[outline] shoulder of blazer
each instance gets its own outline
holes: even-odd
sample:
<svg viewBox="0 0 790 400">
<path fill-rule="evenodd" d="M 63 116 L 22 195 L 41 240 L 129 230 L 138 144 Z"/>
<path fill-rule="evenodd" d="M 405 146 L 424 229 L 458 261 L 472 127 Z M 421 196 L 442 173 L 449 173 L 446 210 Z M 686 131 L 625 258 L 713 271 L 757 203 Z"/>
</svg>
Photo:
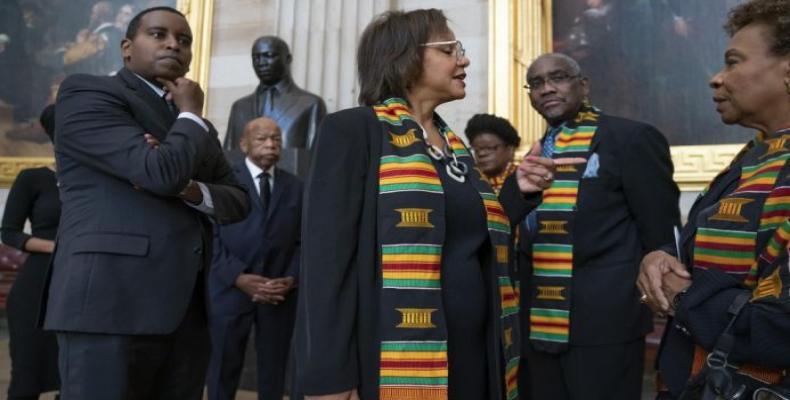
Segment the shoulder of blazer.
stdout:
<svg viewBox="0 0 790 400">
<path fill-rule="evenodd" d="M 602 114 L 599 121 L 599 129 L 596 135 L 596 141 L 601 140 L 614 140 L 620 145 L 626 145 L 634 139 L 634 135 L 641 135 L 654 132 L 660 134 L 652 125 L 642 122 L 620 117 Z"/>
</svg>

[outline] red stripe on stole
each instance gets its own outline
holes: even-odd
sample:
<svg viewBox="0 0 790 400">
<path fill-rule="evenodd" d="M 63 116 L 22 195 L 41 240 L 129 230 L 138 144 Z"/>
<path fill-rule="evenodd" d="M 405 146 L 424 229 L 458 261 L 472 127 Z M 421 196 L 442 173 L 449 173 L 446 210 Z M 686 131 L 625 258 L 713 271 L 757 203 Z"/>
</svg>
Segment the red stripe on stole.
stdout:
<svg viewBox="0 0 790 400">
<path fill-rule="evenodd" d="M 388 270 L 405 270 L 428 271 L 439 271 L 439 262 L 413 263 L 392 263 L 386 262 L 382 265 Z"/>
<path fill-rule="evenodd" d="M 438 175 L 434 171 L 430 171 L 419 169 L 415 169 L 409 168 L 407 169 L 401 169 L 381 171 L 379 175 L 382 178 L 396 177 L 407 176 L 418 176 L 432 178 L 436 178 Z"/>
<path fill-rule="evenodd" d="M 726 272 L 741 273 L 745 273 L 749 271 L 751 265 L 746 264 L 734 266 L 727 264 L 722 264 L 710 262 L 705 261 L 695 260 L 695 267 L 702 267 L 718 269 Z"/>
<path fill-rule="evenodd" d="M 790 187 L 781 187 L 779 188 L 775 188 L 772 193 L 770 197 L 775 197 L 790 196 Z"/>
<path fill-rule="evenodd" d="M 518 374 L 511 374 L 511 375 L 507 377 L 507 384 L 508 388 L 510 388 L 515 385 L 517 378 Z"/>
<path fill-rule="evenodd" d="M 748 178 L 744 178 L 747 180 L 753 178 L 754 176 L 762 174 L 768 172 L 773 172 L 781 170 L 783 168 L 784 164 L 779 164 L 781 165 L 773 165 L 769 167 L 765 168 L 765 167 L 757 169 L 751 173 L 752 175 Z"/>
<path fill-rule="evenodd" d="M 706 241 L 701 240 L 696 242 L 697 246 L 707 249 L 721 250 L 734 251 L 754 251 L 754 245 L 741 245 L 725 243 L 717 243 Z"/>
<path fill-rule="evenodd" d="M 505 215 L 502 208 L 501 207 L 491 206 L 486 206 L 486 209 L 488 213 L 500 216 L 505 217 Z"/>
<path fill-rule="evenodd" d="M 776 217 L 789 216 L 790 214 L 790 208 L 783 210 L 778 210 L 764 213 L 761 215 L 761 219 Z"/>
<path fill-rule="evenodd" d="M 502 301 L 504 302 L 508 301 L 512 301 L 516 299 L 516 296 L 514 292 L 506 292 L 501 295 L 501 296 Z"/>
<path fill-rule="evenodd" d="M 536 262 L 547 263 L 551 264 L 566 263 L 571 262 L 572 260 L 570 253 L 566 254 L 567 253 L 555 253 L 559 256 L 555 258 L 537 257 L 533 256 L 533 261 Z"/>
<path fill-rule="evenodd" d="M 535 327 L 543 327 L 562 328 L 566 328 L 570 325 L 568 323 L 554 322 L 549 322 L 537 321 L 531 320 L 529 324 Z"/>
<path fill-rule="evenodd" d="M 383 369 L 431 369 L 446 368 L 448 364 L 447 361 L 426 361 L 412 360 L 394 361 L 390 361 L 382 360 L 379 366 Z"/>
<path fill-rule="evenodd" d="M 749 190 L 753 191 L 770 192 L 773 186 L 768 184 L 760 184 L 748 185 L 747 183 L 747 185 L 740 187 L 735 192 Z"/>
<path fill-rule="evenodd" d="M 556 193 L 544 192 L 543 196 L 544 200 L 546 198 L 565 198 L 572 199 L 577 197 L 577 194 L 568 194 L 562 193 L 560 194 Z"/>
</svg>

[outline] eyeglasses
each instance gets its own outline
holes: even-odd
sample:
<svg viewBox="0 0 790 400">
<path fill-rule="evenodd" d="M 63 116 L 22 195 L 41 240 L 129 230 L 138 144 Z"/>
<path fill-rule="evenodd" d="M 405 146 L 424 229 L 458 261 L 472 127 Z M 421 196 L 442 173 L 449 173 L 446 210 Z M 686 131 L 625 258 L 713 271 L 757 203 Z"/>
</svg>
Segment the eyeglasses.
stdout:
<svg viewBox="0 0 790 400">
<path fill-rule="evenodd" d="M 454 52 L 457 61 L 460 61 L 465 55 L 466 51 L 462 44 L 460 40 L 454 40 L 450 41 L 429 42 L 420 44 L 421 47 L 437 47 L 442 46 L 455 45 L 453 49 L 449 50 L 444 50 L 440 48 L 440 50 L 450 55 Z"/>
<path fill-rule="evenodd" d="M 488 146 L 472 146 L 473 151 L 477 154 L 484 153 L 488 153 L 495 152 L 504 147 L 506 145 L 501 143 L 496 145 Z"/>
<path fill-rule="evenodd" d="M 568 83 L 572 80 L 577 78 L 581 78 L 581 74 L 571 75 L 567 73 L 563 72 L 558 72 L 550 74 L 547 78 L 539 77 L 534 77 L 527 80 L 527 84 L 523 87 L 531 92 L 539 90 L 544 87 L 545 83 L 550 83 L 554 87 L 560 86 Z"/>
</svg>

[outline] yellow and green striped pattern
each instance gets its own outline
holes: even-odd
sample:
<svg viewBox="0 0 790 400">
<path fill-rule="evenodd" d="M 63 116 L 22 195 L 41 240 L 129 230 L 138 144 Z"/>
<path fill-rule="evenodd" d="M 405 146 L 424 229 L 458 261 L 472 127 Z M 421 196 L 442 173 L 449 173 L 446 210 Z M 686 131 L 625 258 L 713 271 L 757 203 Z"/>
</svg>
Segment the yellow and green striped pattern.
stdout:
<svg viewBox="0 0 790 400">
<path fill-rule="evenodd" d="M 577 199 L 579 182 L 578 180 L 558 180 L 553 182 L 550 188 L 546 189 L 543 193 L 543 202 L 538 206 L 538 210 L 549 211 L 573 211 L 575 208 Z"/>
<path fill-rule="evenodd" d="M 413 244 L 394 244 L 390 245 L 382 245 L 382 257 L 383 287 L 397 289 L 430 289 L 437 290 L 441 288 L 440 276 L 441 254 L 441 245 Z"/>
<path fill-rule="evenodd" d="M 402 400 L 406 399 L 447 400 L 448 368 L 447 345 L 446 341 L 381 341 L 381 351 L 379 393 L 380 400 Z"/>
<path fill-rule="evenodd" d="M 496 196 L 492 193 L 481 193 L 487 216 L 487 223 L 488 229 L 508 234 L 510 234 L 510 225 L 509 220 L 505 214 L 501 205 Z"/>
<path fill-rule="evenodd" d="M 538 308 L 532 308 L 530 311 L 530 339 L 565 343 L 568 341 L 569 333 L 569 318 L 570 312 L 567 310 Z"/>
<path fill-rule="evenodd" d="M 756 232 L 728 230 L 700 227 L 697 231 L 694 250 L 694 266 L 703 269 L 715 269 L 734 274 L 744 274 L 749 271 L 755 259 L 755 248 Z"/>
<path fill-rule="evenodd" d="M 560 244 L 534 243 L 532 248 L 533 252 L 533 274 L 537 276 L 550 277 L 559 277 L 570 278 L 572 275 L 573 262 L 572 245 Z"/>
<path fill-rule="evenodd" d="M 588 152 L 592 139 L 595 134 L 597 128 L 594 126 L 580 126 L 574 129 L 564 128 L 557 136 L 555 140 L 555 145 L 554 154 L 560 154 L 574 152 Z"/>
<path fill-rule="evenodd" d="M 778 177 L 779 173 L 784 166 L 790 156 L 790 153 L 786 153 L 756 165 L 742 167 L 741 177 L 739 184 L 734 193 L 751 192 L 766 192 L 771 191 Z"/>
<path fill-rule="evenodd" d="M 506 276 L 498 276 L 500 290 L 499 288 L 502 312 L 500 317 L 502 318 L 519 313 L 519 307 L 517 295 L 510 277 Z"/>
<path fill-rule="evenodd" d="M 790 187 L 783 186 L 774 188 L 764 204 L 760 221 L 760 231 L 776 229 L 788 220 L 790 216 Z"/>
<path fill-rule="evenodd" d="M 512 400 L 518 398 L 519 396 L 517 381 L 518 371 L 519 367 L 520 357 L 512 357 L 508 362 L 505 369 L 506 391 L 506 396 L 507 400 Z"/>
<path fill-rule="evenodd" d="M 790 242 L 790 219 L 785 219 L 781 225 L 776 230 L 767 244 L 760 257 L 760 259 L 769 265 L 772 264 L 781 251 L 783 251 L 787 249 L 788 242 Z M 752 289 L 757 283 L 758 279 L 757 275 L 759 267 L 759 263 L 755 261 L 750 269 L 744 284 Z"/>
<path fill-rule="evenodd" d="M 421 154 L 414 154 L 414 155 L 402 157 L 398 156 L 383 156 L 380 161 L 379 174 L 379 189 L 381 194 L 388 193 L 411 191 L 417 191 L 435 193 L 443 193 L 441 182 L 433 165 L 427 155 Z"/>
<path fill-rule="evenodd" d="M 401 126 L 403 121 L 409 119 L 413 119 L 408 109 L 408 106 L 404 100 L 393 98 L 384 101 L 382 105 L 376 105 L 372 107 L 378 119 L 383 122 L 386 122 L 392 125 Z"/>
<path fill-rule="evenodd" d="M 449 144 L 452 150 L 456 155 L 463 156 L 470 156 L 469 152 L 464 144 L 461 139 L 457 137 L 452 130 L 448 127 L 446 127 L 445 132 Z"/>
</svg>

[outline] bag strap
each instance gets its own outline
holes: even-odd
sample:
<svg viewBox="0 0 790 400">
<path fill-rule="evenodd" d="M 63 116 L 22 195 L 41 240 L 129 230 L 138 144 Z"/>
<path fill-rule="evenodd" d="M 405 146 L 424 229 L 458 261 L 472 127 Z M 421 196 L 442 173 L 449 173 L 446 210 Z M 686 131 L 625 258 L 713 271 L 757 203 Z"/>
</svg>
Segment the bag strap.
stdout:
<svg viewBox="0 0 790 400">
<path fill-rule="evenodd" d="M 734 346 L 735 339 L 733 329 L 736 319 L 752 295 L 745 291 L 737 296 L 730 305 L 727 312 L 731 317 L 729 322 L 717 340 L 711 352 L 707 357 L 706 361 L 706 365 L 704 369 L 706 383 L 700 400 L 710 400 L 723 398 L 734 399 L 739 399 L 747 387 L 743 386 L 733 388 L 733 382 L 731 372 L 736 368 L 728 363 L 728 357 Z"/>
</svg>

